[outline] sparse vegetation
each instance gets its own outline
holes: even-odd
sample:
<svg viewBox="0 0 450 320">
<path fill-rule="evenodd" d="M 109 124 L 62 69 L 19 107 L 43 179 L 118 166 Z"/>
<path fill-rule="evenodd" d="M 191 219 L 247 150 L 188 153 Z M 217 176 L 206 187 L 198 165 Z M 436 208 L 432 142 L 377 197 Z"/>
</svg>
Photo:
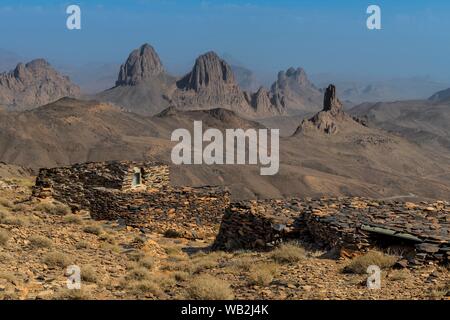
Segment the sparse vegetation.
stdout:
<svg viewBox="0 0 450 320">
<path fill-rule="evenodd" d="M 44 236 L 36 235 L 35 236 L 31 236 L 29 239 L 32 246 L 36 248 L 51 248 L 52 246 L 52 241 L 48 238 Z"/>
<path fill-rule="evenodd" d="M 158 298 L 159 298 L 163 297 L 164 293 L 156 282 L 149 280 L 144 280 L 142 281 L 136 281 L 131 284 L 132 290 L 133 293 L 139 295 L 146 295 L 150 293 L 152 295 Z"/>
<path fill-rule="evenodd" d="M 217 278 L 210 275 L 201 275 L 192 279 L 188 285 L 187 291 L 188 299 L 203 300 L 230 300 L 234 298 L 233 292 L 228 282 Z"/>
<path fill-rule="evenodd" d="M 8 199 L 1 197 L 0 198 L 0 205 L 6 208 L 12 208 L 14 206 L 13 202 Z"/>
<path fill-rule="evenodd" d="M 43 261 L 46 264 L 51 267 L 59 267 L 63 268 L 68 266 L 72 263 L 72 259 L 70 257 L 63 253 L 58 251 L 53 251 L 48 253 L 44 256 Z"/>
<path fill-rule="evenodd" d="M 9 272 L 3 271 L 5 272 L 0 272 L 0 279 L 3 279 L 11 283 L 15 283 L 17 280 L 17 278 L 15 274 L 11 272 Z"/>
<path fill-rule="evenodd" d="M 99 277 L 94 267 L 90 265 L 86 265 L 81 268 L 81 279 L 84 281 L 94 283 L 98 282 L 99 278 Z"/>
<path fill-rule="evenodd" d="M 250 284 L 262 286 L 266 286 L 270 284 L 273 280 L 277 272 L 277 265 L 273 263 L 262 263 L 254 266 L 251 270 L 249 274 L 249 280 Z"/>
<path fill-rule="evenodd" d="M 89 243 L 87 241 L 81 240 L 77 242 L 75 246 L 76 249 L 85 249 L 89 248 Z"/>
<path fill-rule="evenodd" d="M 83 228 L 83 231 L 87 233 L 92 234 L 99 236 L 103 232 L 103 228 L 100 226 L 93 224 L 92 224 Z"/>
<path fill-rule="evenodd" d="M 178 231 L 173 229 L 169 229 L 164 232 L 164 237 L 169 238 L 179 238 L 183 237 L 182 233 L 181 233 Z"/>
<path fill-rule="evenodd" d="M 150 274 L 149 270 L 143 267 L 136 267 L 129 271 L 126 277 L 129 280 L 135 280 L 139 281 L 152 279 L 151 272 Z"/>
<path fill-rule="evenodd" d="M 144 267 L 148 269 L 153 269 L 155 266 L 156 262 L 154 257 L 149 256 L 145 256 L 139 260 L 139 264 Z"/>
<path fill-rule="evenodd" d="M 71 213 L 71 209 L 67 206 L 61 203 L 57 202 L 41 202 L 34 208 L 38 211 L 53 215 L 59 215 L 61 216 L 66 215 Z"/>
<path fill-rule="evenodd" d="M 24 218 L 26 217 L 18 217 L 20 216 L 10 214 L 6 212 L 0 212 L 0 224 L 10 225 L 17 226 L 22 226 L 26 224 L 27 222 L 28 221 Z"/>
<path fill-rule="evenodd" d="M 0 228 L 0 246 L 5 246 L 7 243 L 11 236 L 9 231 Z"/>
<path fill-rule="evenodd" d="M 77 224 L 79 225 L 83 223 L 83 222 L 82 218 L 77 215 L 73 214 L 69 214 L 63 217 L 63 221 L 66 223 Z"/>
<path fill-rule="evenodd" d="M 367 268 L 371 265 L 375 265 L 382 269 L 386 269 L 392 267 L 396 263 L 397 259 L 396 257 L 388 255 L 378 251 L 370 251 L 365 254 L 357 257 L 351 260 L 350 262 L 343 270 L 344 273 L 367 274 Z"/>
<path fill-rule="evenodd" d="M 295 263 L 302 260 L 306 258 L 306 254 L 305 249 L 301 247 L 295 243 L 287 243 L 283 244 L 274 250 L 271 254 L 271 258 L 276 262 L 284 264 L 285 263 Z"/>
<path fill-rule="evenodd" d="M 82 288 L 80 289 L 63 289 L 56 294 L 54 298 L 56 299 L 54 300 L 90 300 L 94 298 L 95 297 L 92 297 L 88 291 Z"/>
</svg>

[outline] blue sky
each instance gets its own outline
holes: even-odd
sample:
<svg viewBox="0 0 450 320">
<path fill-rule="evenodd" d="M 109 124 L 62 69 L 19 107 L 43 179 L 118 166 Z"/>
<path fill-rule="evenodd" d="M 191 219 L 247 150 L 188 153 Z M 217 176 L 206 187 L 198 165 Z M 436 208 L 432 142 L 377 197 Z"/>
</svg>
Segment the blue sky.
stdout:
<svg viewBox="0 0 450 320">
<path fill-rule="evenodd" d="M 117 0 L 101 1 L 1 0 L 0 5 L 0 47 L 30 58 L 43 57 L 53 62 L 72 64 L 95 62 L 122 62 L 131 50 L 146 42 L 152 44 L 157 50 L 167 68 L 176 72 L 183 72 L 199 54 L 212 49 L 220 54 L 228 53 L 247 66 L 261 73 L 273 73 L 291 66 L 302 66 L 310 73 L 330 72 L 350 75 L 397 76 L 429 75 L 436 79 L 450 79 L 450 1 L 438 0 L 421 1 L 305 0 L 245 0 L 241 1 L 189 0 Z M 66 29 L 66 7 L 70 4 L 79 4 L 82 10 L 82 30 L 70 31 Z M 369 31 L 366 27 L 366 10 L 369 4 L 378 4 L 382 10 L 382 31 Z"/>
</svg>

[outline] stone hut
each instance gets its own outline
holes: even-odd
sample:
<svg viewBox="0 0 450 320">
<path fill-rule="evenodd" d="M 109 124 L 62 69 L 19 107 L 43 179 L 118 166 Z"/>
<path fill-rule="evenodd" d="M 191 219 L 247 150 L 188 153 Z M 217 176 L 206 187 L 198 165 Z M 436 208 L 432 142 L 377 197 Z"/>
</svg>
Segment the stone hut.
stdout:
<svg viewBox="0 0 450 320">
<path fill-rule="evenodd" d="M 94 219 L 111 220 L 122 220 L 128 225 L 148 229 L 159 232 L 174 231 L 187 238 L 199 238 L 213 235 L 217 232 L 225 208 L 229 206 L 230 201 L 229 192 L 225 188 L 211 186 L 199 187 L 188 187 L 174 186 L 170 184 L 169 167 L 164 164 L 149 162 L 119 161 L 93 162 L 64 167 L 45 169 L 40 169 L 33 191 L 33 197 L 43 199 L 54 199 L 68 205 L 75 212 L 81 210 L 88 210 Z"/>
</svg>

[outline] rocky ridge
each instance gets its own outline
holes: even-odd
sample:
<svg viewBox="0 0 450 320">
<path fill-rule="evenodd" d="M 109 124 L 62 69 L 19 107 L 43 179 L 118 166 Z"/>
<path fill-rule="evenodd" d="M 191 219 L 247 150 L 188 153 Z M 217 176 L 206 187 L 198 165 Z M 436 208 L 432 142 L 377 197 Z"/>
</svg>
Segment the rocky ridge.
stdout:
<svg viewBox="0 0 450 320">
<path fill-rule="evenodd" d="M 297 111 L 318 111 L 319 106 L 321 105 L 322 93 L 310 82 L 304 69 L 300 68 L 289 68 L 288 70 L 279 72 L 277 80 L 272 85 L 270 90 L 273 96 L 278 97 L 278 99 L 282 100 L 285 107 L 294 112 Z"/>
<path fill-rule="evenodd" d="M 49 63 L 42 59 L 38 59 L 25 64 L 19 63 L 15 69 L 9 72 L 0 74 L 0 104 L 9 109 L 24 109 L 37 107 L 57 100 L 64 97 L 76 97 L 80 96 L 80 91 L 79 87 L 73 84 L 68 77 L 61 75 L 51 67 Z"/>
</svg>

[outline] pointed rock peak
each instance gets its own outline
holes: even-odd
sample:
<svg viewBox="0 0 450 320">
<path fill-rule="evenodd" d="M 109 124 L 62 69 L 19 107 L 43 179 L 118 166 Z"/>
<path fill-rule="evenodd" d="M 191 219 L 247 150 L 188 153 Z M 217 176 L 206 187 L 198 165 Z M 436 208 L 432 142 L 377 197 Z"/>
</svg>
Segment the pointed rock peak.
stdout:
<svg viewBox="0 0 450 320">
<path fill-rule="evenodd" d="M 334 85 L 330 84 L 326 89 L 324 95 L 324 100 L 323 111 L 329 111 L 334 114 L 336 114 L 342 111 L 343 107 L 342 103 L 341 103 L 337 97 L 336 92 L 336 88 Z"/>
<path fill-rule="evenodd" d="M 235 84 L 235 79 L 231 67 L 213 51 L 210 51 L 198 57 L 191 72 L 179 81 L 179 86 L 189 90 L 190 89 L 198 91 L 202 88 L 208 87 L 211 85 L 217 85 L 222 83 Z"/>
<path fill-rule="evenodd" d="M 116 86 L 132 85 L 136 85 L 148 79 L 158 75 L 164 72 L 164 69 L 160 59 L 154 48 L 148 44 L 144 44 L 139 48 L 132 51 L 125 63 L 121 66 Z"/>
<path fill-rule="evenodd" d="M 42 69 L 49 68 L 50 66 L 50 64 L 44 59 L 36 59 L 26 64 L 26 68 L 33 69 Z"/>
<path fill-rule="evenodd" d="M 281 82 L 288 80 L 291 82 L 293 81 L 297 83 L 302 86 L 311 85 L 311 84 L 306 73 L 304 69 L 300 67 L 296 69 L 292 67 L 285 71 L 280 71 L 278 74 L 278 81 Z"/>
</svg>

